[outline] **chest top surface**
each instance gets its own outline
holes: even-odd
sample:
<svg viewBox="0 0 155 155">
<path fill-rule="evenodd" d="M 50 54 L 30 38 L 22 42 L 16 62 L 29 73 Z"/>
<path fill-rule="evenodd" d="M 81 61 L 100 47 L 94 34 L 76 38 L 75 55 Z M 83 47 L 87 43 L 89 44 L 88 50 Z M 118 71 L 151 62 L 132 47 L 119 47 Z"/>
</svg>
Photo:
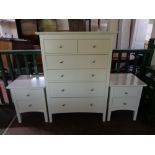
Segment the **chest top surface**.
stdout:
<svg viewBox="0 0 155 155">
<path fill-rule="evenodd" d="M 147 86 L 146 84 L 134 75 L 130 73 L 125 73 L 121 74 L 117 73 L 113 73 L 115 74 L 111 74 L 110 77 L 110 87 L 115 86 L 140 86 L 144 87 L 142 86 Z"/>
<path fill-rule="evenodd" d="M 26 75 L 22 75 L 20 76 L 15 80 L 11 83 L 9 84 L 7 88 L 9 89 L 24 88 L 28 88 L 26 89 L 31 88 L 45 88 L 45 81 L 44 76 L 37 76 L 39 77 Z"/>
</svg>

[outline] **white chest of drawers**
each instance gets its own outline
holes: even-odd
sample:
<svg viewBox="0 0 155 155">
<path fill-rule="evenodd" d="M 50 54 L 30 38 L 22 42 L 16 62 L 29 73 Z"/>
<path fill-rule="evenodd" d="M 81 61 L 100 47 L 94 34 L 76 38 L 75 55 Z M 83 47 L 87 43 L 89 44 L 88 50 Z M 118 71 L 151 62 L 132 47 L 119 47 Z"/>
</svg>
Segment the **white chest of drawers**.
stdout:
<svg viewBox="0 0 155 155">
<path fill-rule="evenodd" d="M 110 79 L 110 86 L 109 97 L 108 114 L 107 120 L 110 121 L 111 113 L 112 111 L 123 110 L 130 110 L 134 112 L 133 119 L 134 120 L 136 120 L 140 100 L 143 87 L 147 85 L 135 76 L 136 75 L 130 74 L 111 74 Z"/>
<path fill-rule="evenodd" d="M 21 75 L 23 76 L 20 76 L 14 81 L 10 84 L 9 84 L 7 88 L 11 90 L 12 97 L 14 102 L 18 120 L 20 124 L 22 122 L 21 115 L 21 113 L 30 112 L 43 112 L 44 114 L 45 122 L 48 122 L 47 108 L 45 94 L 45 81 L 43 76 L 39 76 L 38 78 L 31 76 L 25 75 Z"/>
<path fill-rule="evenodd" d="M 48 103 L 49 119 L 52 123 L 52 114 L 61 113 L 84 112 L 103 113 L 103 121 L 105 121 L 105 118 L 107 106 L 107 101 L 109 81 L 110 71 L 113 40 L 115 34 L 111 33 L 81 32 L 39 32 L 41 46 L 44 73 L 46 81 L 47 91 L 47 99 Z"/>
</svg>

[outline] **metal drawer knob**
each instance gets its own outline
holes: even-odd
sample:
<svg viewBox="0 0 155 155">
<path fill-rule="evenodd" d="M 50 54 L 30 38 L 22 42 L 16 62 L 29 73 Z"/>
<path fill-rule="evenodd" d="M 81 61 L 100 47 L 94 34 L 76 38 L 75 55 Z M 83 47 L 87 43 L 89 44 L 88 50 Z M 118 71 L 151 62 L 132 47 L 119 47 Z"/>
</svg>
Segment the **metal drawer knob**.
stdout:
<svg viewBox="0 0 155 155">
<path fill-rule="evenodd" d="M 66 89 L 61 89 L 61 92 L 64 92 L 65 90 Z"/>
<path fill-rule="evenodd" d="M 96 45 L 91 46 L 94 48 L 96 48 Z"/>
<path fill-rule="evenodd" d="M 94 88 L 90 89 L 91 92 L 95 91 L 94 90 Z"/>
<path fill-rule="evenodd" d="M 25 95 L 28 97 L 31 95 L 29 94 Z"/>
<path fill-rule="evenodd" d="M 90 75 L 93 77 L 96 75 L 94 74 Z"/>
<path fill-rule="evenodd" d="M 32 107 L 32 104 L 29 104 L 28 107 Z"/>
<path fill-rule="evenodd" d="M 62 77 L 64 77 L 63 73 L 61 76 Z"/>
<path fill-rule="evenodd" d="M 60 45 L 59 48 L 62 48 L 64 46 Z"/>
<path fill-rule="evenodd" d="M 93 60 L 92 63 L 95 63 L 97 61 Z"/>
<path fill-rule="evenodd" d="M 58 63 L 62 63 L 61 64 L 65 61 L 62 60 Z"/>
<path fill-rule="evenodd" d="M 93 104 L 93 103 L 91 103 L 90 105 L 92 108 Z"/>
<path fill-rule="evenodd" d="M 65 105 L 67 104 L 62 104 L 63 107 L 67 106 Z"/>
<path fill-rule="evenodd" d="M 127 105 L 126 101 L 125 103 L 124 101 L 123 105 Z"/>
<path fill-rule="evenodd" d="M 127 92 L 123 93 L 127 95 L 129 93 Z"/>
</svg>

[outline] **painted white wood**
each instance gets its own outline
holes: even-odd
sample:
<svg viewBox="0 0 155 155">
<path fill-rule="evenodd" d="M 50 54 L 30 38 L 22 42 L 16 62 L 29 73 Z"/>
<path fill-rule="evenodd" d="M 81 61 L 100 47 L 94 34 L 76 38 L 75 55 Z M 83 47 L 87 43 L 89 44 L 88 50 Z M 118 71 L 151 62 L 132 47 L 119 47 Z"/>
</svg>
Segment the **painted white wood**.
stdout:
<svg viewBox="0 0 155 155">
<path fill-rule="evenodd" d="M 41 46 L 43 64 L 43 68 L 46 81 L 46 87 L 49 117 L 49 121 L 52 122 L 52 114 L 56 113 L 73 112 L 98 112 L 103 114 L 103 121 L 105 121 L 105 118 L 107 106 L 107 101 L 108 91 L 110 72 L 111 60 L 113 41 L 116 35 L 115 33 L 83 32 L 39 32 L 39 34 Z M 68 50 L 68 52 L 60 53 L 59 51 L 55 53 L 53 49 L 51 53 L 47 53 L 47 51 L 44 42 L 46 40 L 50 40 L 52 46 L 52 40 L 77 40 L 77 53 L 72 50 Z M 101 96 L 101 106 L 98 102 L 98 98 L 96 101 L 96 96 Z M 94 106 L 89 107 L 91 103 L 87 101 L 94 99 Z M 92 78 L 92 72 L 96 75 Z M 95 42 L 96 47 L 92 48 Z M 62 106 L 65 102 L 67 106 Z M 71 43 L 67 46 L 72 46 Z M 104 40 L 107 43 L 103 43 Z M 71 47 L 66 47 L 69 49 Z M 95 80 L 91 79 L 94 78 Z"/>
<path fill-rule="evenodd" d="M 105 98 L 103 97 L 99 97 L 97 98 L 51 98 L 50 100 L 51 102 L 50 106 L 51 104 L 50 108 L 51 108 L 53 113 L 61 113 L 78 112 L 90 112 L 101 113 L 106 111 L 106 105 Z"/>
<path fill-rule="evenodd" d="M 100 96 L 104 96 L 105 90 L 105 83 L 94 83 L 91 82 L 87 83 L 49 83 L 49 93 L 50 97 L 91 97 Z"/>
<path fill-rule="evenodd" d="M 112 73 L 110 76 L 110 86 L 120 86 L 124 87 L 129 86 L 146 86 L 146 84 L 137 77 L 134 75 L 130 73 L 125 74 L 127 73 L 120 74 L 122 73 L 118 74 Z"/>
<path fill-rule="evenodd" d="M 149 19 L 138 19 L 134 20 L 132 28 L 132 32 L 131 45 L 130 47 L 133 49 L 143 49 L 144 47 L 145 39 L 147 32 L 147 28 L 149 23 Z"/>
<path fill-rule="evenodd" d="M 48 53 L 73 53 L 77 52 L 77 40 L 44 40 L 45 52 Z"/>
<path fill-rule="evenodd" d="M 135 76 L 131 74 L 112 74 L 110 80 L 110 84 L 109 99 L 108 112 L 107 117 L 107 121 L 110 121 L 111 116 L 111 112 L 119 110 L 129 110 L 133 111 L 133 120 L 136 120 L 138 111 L 139 104 L 143 87 L 147 85 Z"/>
<path fill-rule="evenodd" d="M 8 89 L 20 88 L 24 89 L 22 88 L 34 88 L 32 89 L 39 88 L 45 88 L 45 80 L 43 76 L 35 77 L 36 76 L 23 75 L 21 77 L 20 75 L 17 79 L 7 86 Z"/>
<path fill-rule="evenodd" d="M 116 97 L 126 97 L 137 96 L 138 92 L 139 92 L 139 88 L 137 87 L 115 87 L 113 88 L 114 94 L 113 96 Z"/>
<path fill-rule="evenodd" d="M 87 54 L 91 53 L 95 53 L 93 54 L 100 53 L 107 53 L 107 51 L 109 51 L 111 46 L 110 43 L 110 41 L 108 40 L 78 40 L 78 52 L 81 53 L 89 53 Z"/>
<path fill-rule="evenodd" d="M 56 56 L 46 55 L 46 62 L 45 62 L 48 70 L 49 69 L 73 69 L 90 68 L 107 68 L 107 55 L 74 55 Z"/>
<path fill-rule="evenodd" d="M 41 112 L 44 110 L 41 110 L 45 107 L 43 106 L 42 105 L 42 100 L 38 101 L 40 100 L 32 100 L 29 102 L 25 100 L 21 101 L 17 101 L 18 106 L 21 113 L 28 112 Z"/>
<path fill-rule="evenodd" d="M 43 96 L 42 95 L 42 90 L 40 89 L 16 89 L 15 93 L 16 97 L 16 100 L 20 100 L 18 101 L 23 100 L 27 100 L 25 101 L 33 100 L 37 100 L 38 102 L 38 96 L 45 97 Z"/>
<path fill-rule="evenodd" d="M 45 82 L 43 77 L 41 76 L 37 77 L 31 77 L 23 75 L 18 78 L 10 84 L 8 85 L 8 89 L 12 90 L 11 91 L 11 94 L 14 102 L 17 115 L 18 121 L 20 124 L 22 121 L 21 114 L 27 112 L 40 112 L 44 113 L 45 122 L 48 122 L 48 118 L 46 105 L 45 92 Z"/>
<path fill-rule="evenodd" d="M 77 70 L 73 69 L 75 70 L 47 70 L 47 78 L 48 82 L 67 82 L 84 81 L 93 81 L 91 82 L 100 81 L 105 81 L 107 77 L 107 70 L 105 69 L 75 69 Z"/>
<path fill-rule="evenodd" d="M 137 96 L 134 96 L 130 97 L 113 97 L 113 100 L 111 106 L 112 111 L 119 110 L 133 110 L 138 106 L 137 101 Z"/>
</svg>

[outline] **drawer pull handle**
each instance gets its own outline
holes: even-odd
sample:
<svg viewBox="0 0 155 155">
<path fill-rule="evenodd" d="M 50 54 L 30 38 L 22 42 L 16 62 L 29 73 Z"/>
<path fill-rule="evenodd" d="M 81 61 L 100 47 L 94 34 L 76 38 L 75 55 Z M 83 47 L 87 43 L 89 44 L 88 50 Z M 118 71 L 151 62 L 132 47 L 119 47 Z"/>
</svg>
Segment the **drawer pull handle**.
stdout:
<svg viewBox="0 0 155 155">
<path fill-rule="evenodd" d="M 125 92 L 126 96 L 128 93 L 129 92 Z"/>
<path fill-rule="evenodd" d="M 64 46 L 60 45 L 59 48 L 62 48 Z"/>
<path fill-rule="evenodd" d="M 67 104 L 62 104 L 63 107 L 67 106 L 65 105 Z"/>
<path fill-rule="evenodd" d="M 58 63 L 62 63 L 61 64 L 65 61 L 62 60 Z"/>
<path fill-rule="evenodd" d="M 92 108 L 93 104 L 93 103 L 91 103 L 90 105 Z"/>
<path fill-rule="evenodd" d="M 61 92 L 64 92 L 65 90 L 66 89 L 61 89 Z"/>
<path fill-rule="evenodd" d="M 94 90 L 94 88 L 90 89 L 91 92 L 95 91 Z"/>
<path fill-rule="evenodd" d="M 32 104 L 29 104 L 28 107 L 32 107 Z"/>
<path fill-rule="evenodd" d="M 90 75 L 93 77 L 96 75 L 94 74 Z"/>
<path fill-rule="evenodd" d="M 93 48 L 96 48 L 96 45 L 93 45 Z"/>
<path fill-rule="evenodd" d="M 127 105 L 126 101 L 125 103 L 124 101 L 123 105 Z"/>
<path fill-rule="evenodd" d="M 31 95 L 29 94 L 25 95 L 28 97 Z"/>
<path fill-rule="evenodd" d="M 92 63 L 95 63 L 97 61 L 93 60 Z"/>
<path fill-rule="evenodd" d="M 61 76 L 62 77 L 64 77 L 63 73 Z"/>
</svg>

